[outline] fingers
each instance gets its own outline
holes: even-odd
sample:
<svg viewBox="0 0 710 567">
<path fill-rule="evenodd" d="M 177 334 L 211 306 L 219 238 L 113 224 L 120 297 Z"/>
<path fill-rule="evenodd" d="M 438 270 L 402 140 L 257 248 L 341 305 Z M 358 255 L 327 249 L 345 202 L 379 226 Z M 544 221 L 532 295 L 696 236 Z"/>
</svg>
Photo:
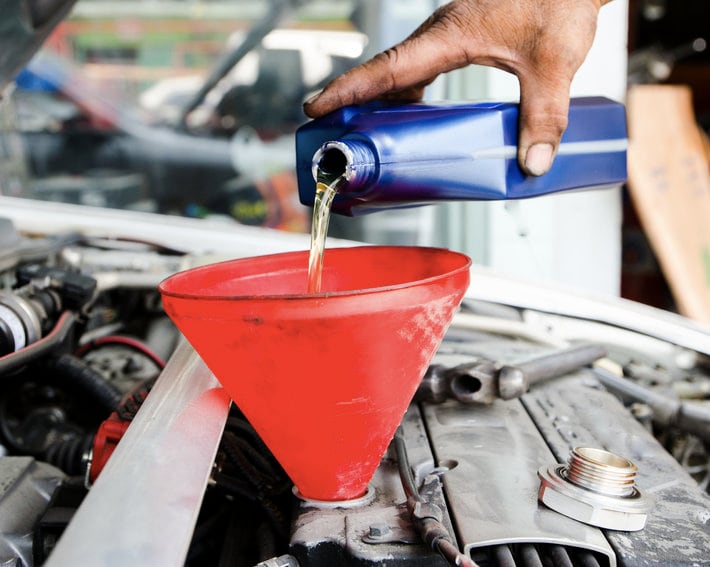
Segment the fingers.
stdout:
<svg viewBox="0 0 710 567">
<path fill-rule="evenodd" d="M 539 176 L 545 174 L 551 167 L 568 122 L 571 82 L 590 48 L 595 34 L 598 7 L 594 2 L 584 3 L 578 0 L 572 6 L 575 10 L 568 7 L 556 6 L 563 11 L 556 17 L 556 21 L 566 23 L 560 30 L 544 28 L 539 33 L 534 48 L 528 51 L 515 71 L 520 83 L 520 100 L 518 158 L 521 168 L 529 175 Z"/>
<path fill-rule="evenodd" d="M 304 111 L 310 118 L 316 118 L 343 106 L 370 101 L 383 97 L 405 100 L 421 100 L 425 86 L 432 81 L 434 77 L 425 76 L 418 82 L 414 82 L 414 73 L 407 78 L 406 70 L 401 63 L 395 63 L 398 58 L 393 52 L 394 48 L 382 54 L 336 78 L 319 93 L 304 103 Z"/>
<path fill-rule="evenodd" d="M 451 48 L 450 43 L 435 27 L 428 27 L 425 34 L 420 29 L 406 40 L 336 78 L 319 93 L 304 103 L 304 113 L 313 118 L 321 116 L 343 106 L 360 103 L 380 98 L 395 98 L 399 100 L 420 100 L 425 88 L 441 73 L 464 66 L 468 63 L 464 56 Z"/>
<path fill-rule="evenodd" d="M 570 82 L 592 45 L 599 6 L 608 0 L 452 0 L 435 11 L 429 19 L 405 41 L 335 79 L 320 93 L 304 104 L 304 112 L 313 119 L 346 105 L 356 104 L 379 98 L 420 99 L 425 86 L 431 83 L 438 75 L 473 63 L 494 66 L 513 73 L 518 77 L 521 89 L 518 158 L 521 167 L 527 174 L 541 176 L 550 169 L 568 120 Z"/>
<path fill-rule="evenodd" d="M 553 85 L 541 85 L 536 80 L 520 76 L 521 92 L 519 120 L 518 161 L 524 172 L 530 175 L 537 176 L 545 174 L 551 167 L 562 136 L 567 126 L 569 107 L 569 84 L 571 79 L 562 79 Z"/>
</svg>

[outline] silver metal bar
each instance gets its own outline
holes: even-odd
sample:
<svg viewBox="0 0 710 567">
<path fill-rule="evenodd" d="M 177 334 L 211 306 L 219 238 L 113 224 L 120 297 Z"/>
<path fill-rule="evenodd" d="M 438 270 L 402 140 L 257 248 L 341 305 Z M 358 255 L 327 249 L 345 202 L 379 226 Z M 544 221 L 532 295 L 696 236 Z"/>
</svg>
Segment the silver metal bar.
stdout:
<svg viewBox="0 0 710 567">
<path fill-rule="evenodd" d="M 701 403 L 689 401 L 682 401 L 622 376 L 617 376 L 601 368 L 595 368 L 594 373 L 601 383 L 610 391 L 622 397 L 648 405 L 653 411 L 653 420 L 664 427 L 675 427 L 685 432 L 690 433 L 710 442 L 710 409 Z"/>
<path fill-rule="evenodd" d="M 126 433 L 46 563 L 48 567 L 76 565 L 109 566 L 183 566 L 228 413 L 230 400 L 215 378 L 190 346 L 183 341 L 173 355 Z"/>
</svg>

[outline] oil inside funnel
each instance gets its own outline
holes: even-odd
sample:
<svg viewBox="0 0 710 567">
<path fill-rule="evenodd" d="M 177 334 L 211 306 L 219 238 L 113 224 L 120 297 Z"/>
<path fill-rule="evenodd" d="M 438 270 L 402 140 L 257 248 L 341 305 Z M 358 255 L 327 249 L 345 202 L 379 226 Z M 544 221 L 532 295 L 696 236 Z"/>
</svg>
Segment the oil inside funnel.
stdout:
<svg viewBox="0 0 710 567">
<path fill-rule="evenodd" d="M 304 498 L 333 501 L 362 497 L 468 285 L 470 260 L 463 254 L 435 248 L 370 246 L 327 250 L 320 294 L 306 294 L 308 253 L 304 251 L 241 259 L 202 267 L 174 275 L 160 284 L 165 310 L 199 354 L 272 451 Z"/>
</svg>

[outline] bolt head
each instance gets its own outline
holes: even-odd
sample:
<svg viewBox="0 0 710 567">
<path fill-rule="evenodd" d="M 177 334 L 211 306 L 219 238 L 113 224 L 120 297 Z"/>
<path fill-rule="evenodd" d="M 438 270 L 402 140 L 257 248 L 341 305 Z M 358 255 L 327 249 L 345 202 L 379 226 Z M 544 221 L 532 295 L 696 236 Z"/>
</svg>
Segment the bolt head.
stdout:
<svg viewBox="0 0 710 567">
<path fill-rule="evenodd" d="M 381 523 L 376 523 L 369 526 L 369 536 L 372 538 L 380 538 L 386 536 L 390 532 L 390 528 L 388 524 L 383 522 L 379 522 Z"/>
</svg>

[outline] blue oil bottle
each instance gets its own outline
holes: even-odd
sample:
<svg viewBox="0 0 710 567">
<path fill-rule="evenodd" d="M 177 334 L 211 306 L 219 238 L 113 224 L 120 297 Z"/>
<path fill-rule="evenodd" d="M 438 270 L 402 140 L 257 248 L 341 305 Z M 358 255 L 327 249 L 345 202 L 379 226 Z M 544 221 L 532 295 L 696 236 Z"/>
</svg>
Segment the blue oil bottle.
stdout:
<svg viewBox="0 0 710 567">
<path fill-rule="evenodd" d="M 526 198 L 566 190 L 610 185 L 625 181 L 627 140 L 625 110 L 622 104 L 600 97 L 571 99 L 568 126 L 562 138 L 554 164 L 547 174 L 537 177 L 525 175 L 517 164 L 518 104 L 512 103 L 427 104 L 370 103 L 365 105 L 346 107 L 301 126 L 296 134 L 297 173 L 300 199 L 303 204 L 313 206 L 316 180 L 319 175 L 326 180 L 344 176 L 333 205 L 333 211 L 350 216 L 377 210 L 459 200 L 498 200 Z"/>
</svg>

